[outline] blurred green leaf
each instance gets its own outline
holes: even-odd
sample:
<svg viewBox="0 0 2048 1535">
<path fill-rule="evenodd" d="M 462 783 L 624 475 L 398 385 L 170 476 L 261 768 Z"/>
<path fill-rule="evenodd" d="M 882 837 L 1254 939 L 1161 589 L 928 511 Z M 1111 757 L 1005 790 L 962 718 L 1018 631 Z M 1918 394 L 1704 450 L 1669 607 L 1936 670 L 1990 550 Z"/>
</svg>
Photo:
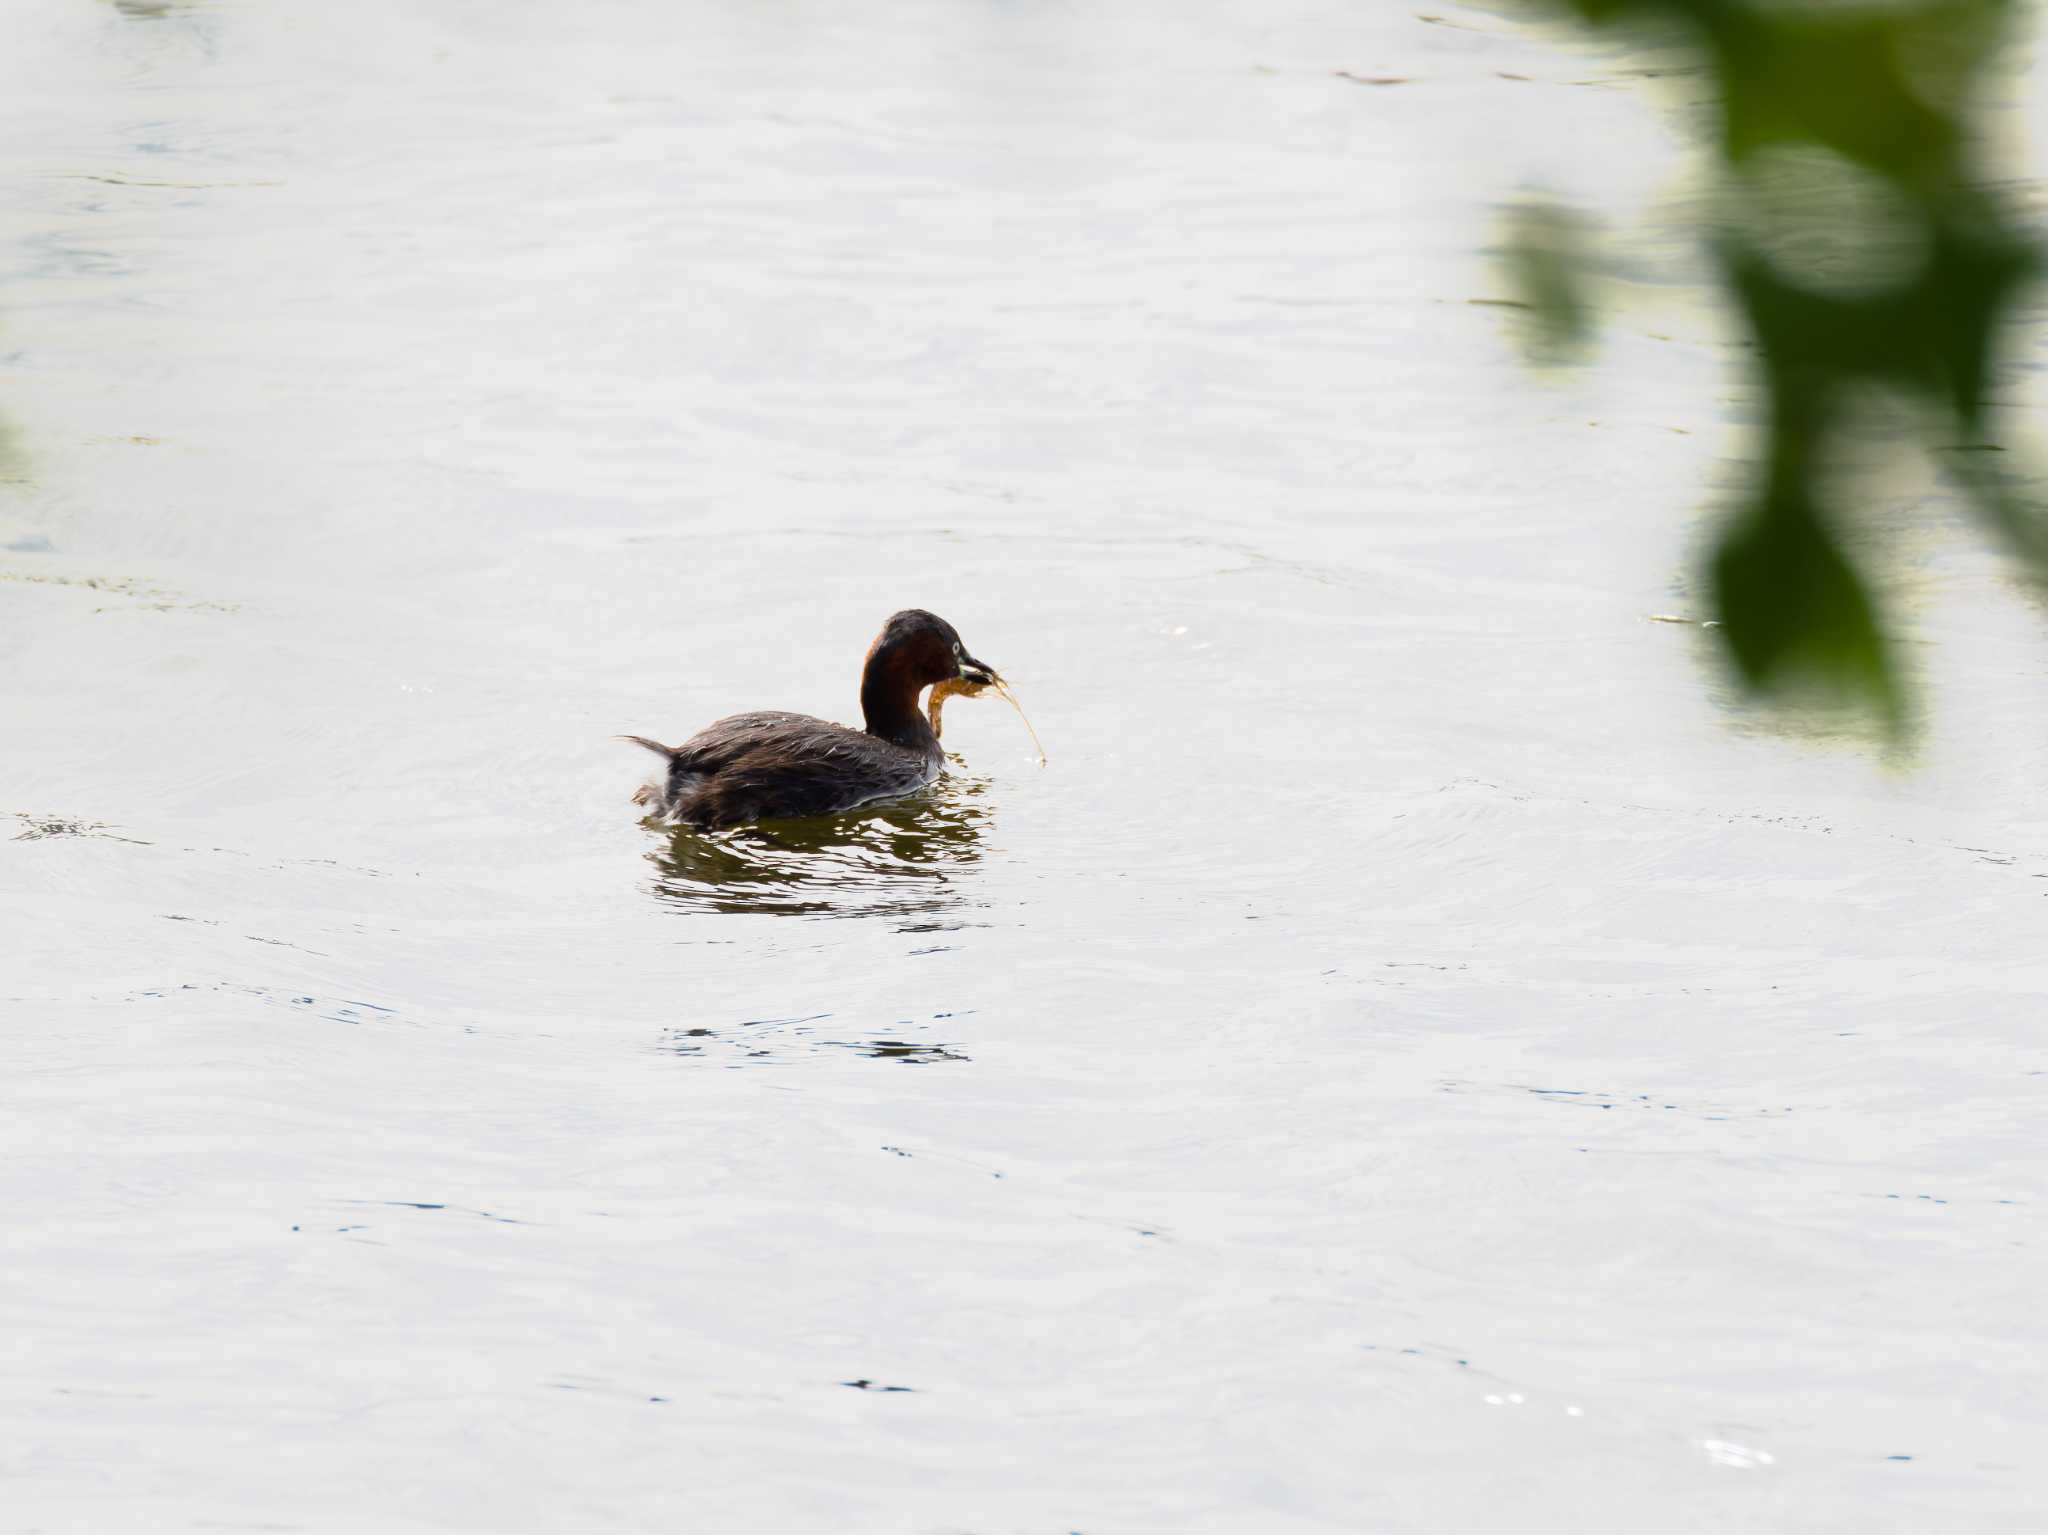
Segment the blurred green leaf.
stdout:
<svg viewBox="0 0 2048 1535">
<path fill-rule="evenodd" d="M 1552 0 L 1594 26 L 1662 24 L 1688 35 L 1721 86 L 1719 144 L 1737 218 L 1711 236 L 1725 284 L 1752 331 L 1770 414 L 1760 491 L 1723 531 L 1710 568 L 1722 634 L 1739 675 L 1758 694 L 1822 696 L 1866 707 L 1895 738 L 1910 718 L 1880 608 L 1839 542 L 1838 531 L 1855 513 L 1817 466 L 1856 438 L 1874 386 L 1921 402 L 1933 446 L 1983 447 L 1998 334 L 2039 266 L 2039 254 L 1977 168 L 1967 123 L 1972 91 L 1995 47 L 2012 0 L 1919 0 L 1915 3 L 1767 3 L 1763 0 Z M 1963 465 L 1959 475 L 1980 515 L 2040 572 L 2048 573 L 2048 515 L 1986 466 Z M 1874 210 L 1873 261 L 1845 259 L 1845 231 L 1814 238 L 1823 204 Z M 1813 208 L 1789 207 L 1768 172 L 1791 166 L 1812 177 Z"/>
<path fill-rule="evenodd" d="M 1572 210 L 1550 201 L 1532 200 L 1515 206 L 1509 214 L 1505 246 L 1506 274 L 1519 305 L 1529 311 L 1533 324 L 1529 350 L 1537 361 L 1559 361 L 1581 349 L 1591 333 L 1591 307 L 1585 292 L 1584 275 L 1587 266 L 1585 221 Z"/>
<path fill-rule="evenodd" d="M 1942 221 L 1935 238 L 1934 258 L 1919 298 L 1921 328 L 1963 426 L 1973 433 L 1982 422 L 1992 352 L 1999 323 L 2016 303 L 2022 287 L 2037 273 L 2039 252 L 1993 222 L 1950 218 Z"/>
<path fill-rule="evenodd" d="M 1722 115 L 1725 154 L 1736 163 L 1761 148 L 1790 141 L 1818 143 L 1909 185 L 1938 180 L 1959 139 L 1957 124 L 1911 91 L 1900 71 L 1896 41 L 1904 13 L 1900 8 L 1807 11 L 1673 0 L 1701 20 L 1723 88 Z M 1924 9 L 1945 12 L 1960 7 L 1942 4 Z"/>
<path fill-rule="evenodd" d="M 1903 725 L 1904 705 L 1890 651 L 1862 578 L 1842 552 L 1809 498 L 1797 486 L 1781 485 L 1771 489 L 1724 530 L 1712 562 L 1713 588 L 1723 636 L 1741 677 L 1755 691 L 1789 693 L 1816 691 L 1824 697 L 1861 702 L 1873 709 L 1891 732 Z"/>
</svg>

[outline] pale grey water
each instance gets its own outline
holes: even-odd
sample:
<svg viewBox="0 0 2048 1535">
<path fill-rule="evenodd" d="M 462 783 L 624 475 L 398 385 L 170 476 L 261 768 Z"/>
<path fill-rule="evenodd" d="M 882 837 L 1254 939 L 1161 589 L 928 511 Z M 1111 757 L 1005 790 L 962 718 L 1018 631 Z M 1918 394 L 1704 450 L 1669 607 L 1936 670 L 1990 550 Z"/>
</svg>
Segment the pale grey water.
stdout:
<svg viewBox="0 0 2048 1535">
<path fill-rule="evenodd" d="M 1500 201 L 1545 179 L 1621 217 L 1684 189 L 1675 129 L 1613 63 L 1475 13 L 1361 5 L 680 4 L 108 7 L 13 0 L 0 99 L 0 815 L 0 1210 L 0 1522 L 6 1529 L 1235 1531 L 2018 1530 L 2044 1507 L 2041 927 L 2048 882 L 2048 652 L 2039 621 L 1925 478 L 1896 481 L 1876 519 L 1913 532 L 1909 643 L 1935 705 L 1918 763 L 1757 730 L 1716 680 L 1683 572 L 1747 401 L 1720 321 L 1675 256 L 1638 267 L 1590 372 L 1537 378 L 1517 366 L 1485 251 Z M 676 737 L 740 707 L 851 714 L 859 652 L 884 613 L 939 610 L 1017 683 L 1052 756 L 1043 770 L 1000 703 L 949 708 L 958 777 L 815 848 L 675 844 L 634 824 L 629 730 Z"/>
</svg>

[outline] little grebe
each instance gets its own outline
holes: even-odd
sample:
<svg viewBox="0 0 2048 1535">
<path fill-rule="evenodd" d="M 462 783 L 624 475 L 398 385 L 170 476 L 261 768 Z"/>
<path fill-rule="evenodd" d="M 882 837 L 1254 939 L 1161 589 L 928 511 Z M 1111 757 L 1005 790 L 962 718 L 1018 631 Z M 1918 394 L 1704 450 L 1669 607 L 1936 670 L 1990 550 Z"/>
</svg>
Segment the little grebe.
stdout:
<svg viewBox="0 0 2048 1535">
<path fill-rule="evenodd" d="M 865 731 L 798 714 L 770 711 L 739 714 L 717 721 L 675 748 L 638 736 L 621 737 L 667 758 L 666 778 L 646 784 L 633 798 L 653 814 L 704 829 L 722 829 L 762 819 L 836 813 L 870 801 L 904 795 L 935 780 L 943 766 L 938 736 L 917 705 L 920 692 L 927 686 L 954 680 L 984 687 L 997 682 L 996 672 L 967 653 L 954 627 L 927 611 L 908 609 L 889 618 L 866 654 L 860 692 Z"/>
</svg>

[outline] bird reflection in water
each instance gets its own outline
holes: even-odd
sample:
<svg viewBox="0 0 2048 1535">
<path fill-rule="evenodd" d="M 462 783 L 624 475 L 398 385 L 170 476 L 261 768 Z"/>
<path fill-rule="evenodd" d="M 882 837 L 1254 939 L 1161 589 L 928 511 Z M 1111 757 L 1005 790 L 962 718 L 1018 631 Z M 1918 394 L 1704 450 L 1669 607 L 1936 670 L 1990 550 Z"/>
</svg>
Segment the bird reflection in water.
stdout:
<svg viewBox="0 0 2048 1535">
<path fill-rule="evenodd" d="M 961 888 L 961 878 L 981 859 L 983 839 L 993 822 L 985 780 L 950 775 L 911 795 L 831 816 L 773 821 L 712 835 L 685 827 L 662 827 L 662 842 L 646 855 L 659 871 L 652 890 L 663 901 L 690 911 L 903 919 L 905 928 L 939 930 L 964 926 L 964 909 L 972 904 Z"/>
</svg>

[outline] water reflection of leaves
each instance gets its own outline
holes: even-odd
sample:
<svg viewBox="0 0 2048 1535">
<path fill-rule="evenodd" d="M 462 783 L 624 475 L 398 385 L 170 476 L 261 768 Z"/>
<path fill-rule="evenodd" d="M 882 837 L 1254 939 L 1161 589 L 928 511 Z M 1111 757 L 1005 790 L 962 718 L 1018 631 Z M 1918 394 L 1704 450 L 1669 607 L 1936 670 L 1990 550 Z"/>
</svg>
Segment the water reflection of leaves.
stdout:
<svg viewBox="0 0 2048 1535">
<path fill-rule="evenodd" d="M 25 444 L 20 432 L 5 415 L 0 415 L 0 484 L 15 484 L 26 485 L 31 483 Z"/>
<path fill-rule="evenodd" d="M 985 780 L 950 776 L 915 794 L 833 816 L 776 821 L 717 834 L 674 828 L 646 856 L 659 872 L 652 888 L 658 898 L 683 910 L 824 917 L 912 918 L 905 925 L 922 931 L 959 927 L 968 901 L 960 879 L 982 856 L 982 842 L 993 821 Z"/>
</svg>

